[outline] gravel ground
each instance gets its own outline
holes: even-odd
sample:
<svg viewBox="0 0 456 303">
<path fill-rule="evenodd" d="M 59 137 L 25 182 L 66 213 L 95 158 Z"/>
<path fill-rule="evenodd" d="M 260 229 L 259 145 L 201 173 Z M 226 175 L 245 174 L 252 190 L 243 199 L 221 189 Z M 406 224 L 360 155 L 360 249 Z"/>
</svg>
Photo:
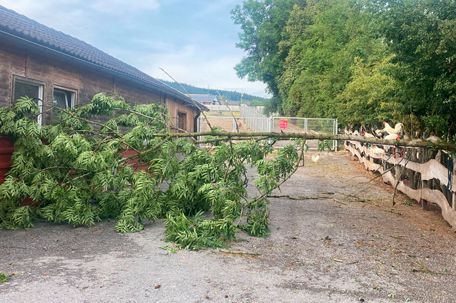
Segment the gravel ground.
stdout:
<svg viewBox="0 0 456 303">
<path fill-rule="evenodd" d="M 225 250 L 208 250 L 196 252 L 182 250 L 175 252 L 164 249 L 163 234 L 163 223 L 152 224 L 140 233 L 123 235 L 114 232 L 114 222 L 106 222 L 91 228 L 73 228 L 63 225 L 40 224 L 27 231 L 0 231 L 0 271 L 11 274 L 11 280 L 0 285 L 0 302 L 427 302 L 456 302 L 456 288 L 452 286 L 456 273 L 456 235 L 443 220 L 437 210 L 425 211 L 416 205 L 411 205 L 401 194 L 397 198 L 396 205 L 392 207 L 393 189 L 377 180 L 368 183 L 372 175 L 364 171 L 358 163 L 350 161 L 347 153 L 322 154 L 319 163 L 313 163 L 307 154 L 305 166 L 271 198 L 271 235 L 266 238 L 253 238 L 243 234 Z"/>
</svg>

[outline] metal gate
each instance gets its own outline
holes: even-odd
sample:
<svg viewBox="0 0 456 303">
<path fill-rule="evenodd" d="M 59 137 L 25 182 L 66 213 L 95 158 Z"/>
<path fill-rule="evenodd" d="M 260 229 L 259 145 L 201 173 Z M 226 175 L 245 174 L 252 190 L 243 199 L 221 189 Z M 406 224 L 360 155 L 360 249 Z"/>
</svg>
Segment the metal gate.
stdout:
<svg viewBox="0 0 456 303">
<path fill-rule="evenodd" d="M 269 117 L 263 114 L 263 107 L 253 107 L 245 105 L 240 105 L 240 114 L 236 113 L 237 118 L 222 116 L 216 116 L 210 115 L 208 118 L 212 126 L 228 132 L 236 132 L 236 120 L 238 124 L 240 132 L 272 132 L 309 133 L 338 134 L 338 124 L 337 119 L 323 118 L 282 117 L 273 115 Z M 199 130 L 203 132 L 210 130 L 204 118 L 200 118 L 199 125 Z M 318 149 L 318 140 L 308 140 L 307 143 L 310 149 Z M 334 150 L 337 148 L 337 141 L 332 141 L 331 145 Z"/>
</svg>

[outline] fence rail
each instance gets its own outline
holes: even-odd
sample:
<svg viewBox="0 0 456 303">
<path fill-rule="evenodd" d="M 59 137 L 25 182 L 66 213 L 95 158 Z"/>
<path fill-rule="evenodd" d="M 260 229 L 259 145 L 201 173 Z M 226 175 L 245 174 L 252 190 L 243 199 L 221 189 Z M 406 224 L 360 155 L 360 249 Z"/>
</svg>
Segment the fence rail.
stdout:
<svg viewBox="0 0 456 303">
<path fill-rule="evenodd" d="M 337 135 L 338 131 L 338 124 L 337 119 L 319 118 L 286 117 L 272 116 L 269 117 L 263 114 L 263 107 L 256 107 L 240 105 L 240 116 L 235 118 L 231 116 L 221 115 L 208 115 L 207 117 L 211 125 L 227 132 L 237 132 L 236 122 L 241 132 L 258 132 L 267 133 L 271 132 L 296 133 L 305 133 L 309 132 L 331 134 Z M 198 122 L 198 130 L 204 132 L 210 130 L 207 123 L 204 118 L 200 118 Z M 318 140 L 307 140 L 307 144 L 310 149 L 318 149 Z M 275 143 L 278 148 L 288 143 L 285 141 Z M 335 151 L 337 147 L 337 140 L 332 141 L 332 147 Z"/>
<path fill-rule="evenodd" d="M 454 228 L 456 228 L 456 181 L 453 177 L 454 173 L 455 161 L 449 154 L 444 151 L 437 151 L 429 149 L 419 148 L 401 148 L 389 145 L 373 145 L 352 141 L 345 141 L 345 148 L 364 165 L 367 170 L 377 172 L 381 174 L 384 182 L 390 184 L 398 190 L 406 195 L 410 198 L 424 205 L 429 202 L 436 204 L 440 207 L 443 218 Z"/>
<path fill-rule="evenodd" d="M 290 117 L 271 116 L 269 117 L 263 114 L 263 107 L 254 107 L 243 105 L 241 105 L 240 118 L 244 121 L 251 131 L 258 132 L 285 132 L 302 133 L 311 132 L 333 134 L 338 134 L 338 124 L 337 119 L 323 118 L 312 118 Z M 307 143 L 310 149 L 314 149 L 318 148 L 318 140 L 309 140 Z M 337 148 L 337 141 L 333 141 L 332 146 L 334 150 Z"/>
</svg>

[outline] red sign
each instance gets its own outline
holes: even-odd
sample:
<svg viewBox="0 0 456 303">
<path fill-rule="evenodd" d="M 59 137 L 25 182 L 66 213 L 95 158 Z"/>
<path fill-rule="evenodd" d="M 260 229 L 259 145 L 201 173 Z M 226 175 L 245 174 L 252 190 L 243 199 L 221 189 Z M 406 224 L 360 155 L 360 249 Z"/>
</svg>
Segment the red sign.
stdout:
<svg viewBox="0 0 456 303">
<path fill-rule="evenodd" d="M 282 120 L 279 120 L 279 125 L 280 129 L 287 129 L 288 127 L 288 120 L 284 119 L 280 119 Z"/>
</svg>

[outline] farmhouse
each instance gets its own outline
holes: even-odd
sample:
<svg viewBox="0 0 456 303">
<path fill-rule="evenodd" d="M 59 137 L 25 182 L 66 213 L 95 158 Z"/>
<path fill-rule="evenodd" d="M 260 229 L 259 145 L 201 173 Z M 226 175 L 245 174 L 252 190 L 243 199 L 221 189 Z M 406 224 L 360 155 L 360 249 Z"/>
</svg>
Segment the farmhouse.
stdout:
<svg viewBox="0 0 456 303">
<path fill-rule="evenodd" d="M 52 118 L 52 105 L 64 108 L 72 107 L 88 102 L 96 93 L 103 92 L 113 95 L 122 96 L 127 102 L 136 103 L 148 103 L 152 102 L 165 105 L 168 109 L 171 118 L 170 122 L 181 129 L 189 131 L 195 131 L 197 126 L 197 120 L 201 110 L 206 108 L 202 105 L 193 101 L 187 96 L 131 66 L 78 39 L 43 25 L 4 7 L 0 6 L 0 106 L 6 106 L 23 96 L 28 96 L 36 99 L 42 113 L 38 118 L 38 123 L 47 124 Z"/>
</svg>

